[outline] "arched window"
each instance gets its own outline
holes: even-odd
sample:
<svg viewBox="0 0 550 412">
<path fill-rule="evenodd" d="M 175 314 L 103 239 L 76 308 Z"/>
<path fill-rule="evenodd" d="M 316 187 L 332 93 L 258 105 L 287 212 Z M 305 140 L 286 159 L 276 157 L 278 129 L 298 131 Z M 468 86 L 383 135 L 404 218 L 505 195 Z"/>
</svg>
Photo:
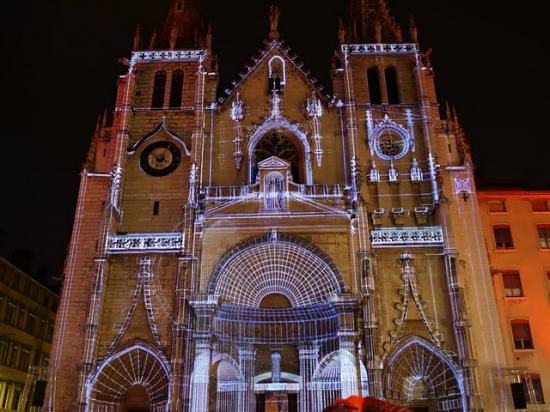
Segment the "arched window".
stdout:
<svg viewBox="0 0 550 412">
<path fill-rule="evenodd" d="M 255 179 L 258 171 L 257 164 L 262 161 L 271 157 L 274 156 L 287 161 L 291 164 L 291 171 L 294 183 L 301 183 L 301 169 L 302 157 L 300 152 L 292 140 L 287 136 L 277 131 L 275 131 L 262 138 L 256 146 L 254 153 L 254 166 L 252 171 L 252 175 Z"/>
<path fill-rule="evenodd" d="M 183 71 L 179 70 L 175 70 L 172 75 L 172 79 L 170 97 L 170 102 L 169 107 L 172 109 L 177 109 L 181 108 L 182 104 L 183 84 L 184 76 Z"/>
<path fill-rule="evenodd" d="M 385 70 L 385 77 L 388 100 L 388 104 L 399 104 L 400 102 L 397 75 L 395 68 L 390 67 Z"/>
<path fill-rule="evenodd" d="M 164 101 L 166 85 L 166 71 L 159 71 L 155 73 L 152 100 L 151 107 L 156 109 L 164 107 Z"/>
<path fill-rule="evenodd" d="M 378 68 L 374 67 L 368 70 L 367 74 L 370 99 L 370 104 L 381 104 L 382 102 L 380 84 L 380 78 Z"/>
<path fill-rule="evenodd" d="M 274 91 L 280 93 L 283 91 L 286 80 L 286 68 L 285 61 L 279 56 L 274 56 L 269 62 L 269 68 L 268 91 L 270 94 Z"/>
</svg>

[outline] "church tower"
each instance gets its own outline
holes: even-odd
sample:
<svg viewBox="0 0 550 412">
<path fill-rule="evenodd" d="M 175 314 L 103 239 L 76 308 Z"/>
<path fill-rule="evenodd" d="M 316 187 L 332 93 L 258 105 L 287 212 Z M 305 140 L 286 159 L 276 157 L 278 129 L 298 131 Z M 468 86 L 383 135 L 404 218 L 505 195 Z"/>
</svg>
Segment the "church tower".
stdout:
<svg viewBox="0 0 550 412">
<path fill-rule="evenodd" d="M 65 267 L 63 292 L 54 339 L 46 411 L 282 411 L 320 412 L 340 397 L 367 395 L 429 411 L 479 411 L 511 408 L 503 376 L 504 354 L 478 212 L 469 150 L 455 115 L 441 120 L 429 56 L 421 52 L 414 23 L 405 37 L 384 0 L 353 0 L 337 34 L 340 42 L 331 74 L 334 95 L 327 96 L 280 40 L 278 7 L 270 7 L 268 41 L 224 97 L 211 102 L 219 84 L 211 31 L 202 24 L 199 0 L 173 0 L 163 31 L 145 41 L 137 31 L 127 73 L 120 78 L 113 124 L 100 119 L 82 174 L 73 233 Z"/>
</svg>

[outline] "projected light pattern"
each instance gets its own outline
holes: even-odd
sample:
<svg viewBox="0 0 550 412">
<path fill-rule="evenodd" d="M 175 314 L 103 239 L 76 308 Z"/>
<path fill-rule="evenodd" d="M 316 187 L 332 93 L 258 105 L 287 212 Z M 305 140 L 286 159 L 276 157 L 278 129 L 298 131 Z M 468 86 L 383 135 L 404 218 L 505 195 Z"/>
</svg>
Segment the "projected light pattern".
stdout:
<svg viewBox="0 0 550 412">
<path fill-rule="evenodd" d="M 276 240 L 263 237 L 248 242 L 236 248 L 227 256 L 221 262 L 211 281 L 209 289 L 210 293 L 219 297 L 225 301 L 237 305 L 249 307 L 259 307 L 262 299 L 271 294 L 280 294 L 286 296 L 290 301 L 293 307 L 309 306 L 326 300 L 341 289 L 338 272 L 332 262 L 321 251 L 302 241 L 295 240 L 290 237 L 280 237 Z"/>
<path fill-rule="evenodd" d="M 152 412 L 164 411 L 169 400 L 169 392 L 170 374 L 168 365 L 162 356 L 145 346 L 135 345 L 105 360 L 92 377 L 88 384 L 88 397 L 91 411 L 103 411 L 106 406 L 118 404 L 124 397 L 129 389 L 137 385 L 141 386 L 148 392 Z"/>
<path fill-rule="evenodd" d="M 400 403 L 407 404 L 414 400 L 431 399 L 437 399 L 438 405 L 438 410 L 453 411 L 462 411 L 465 407 L 463 399 L 462 377 L 450 359 L 438 349 L 419 338 L 412 338 L 402 344 L 388 359 L 385 370 L 385 397 Z"/>
</svg>

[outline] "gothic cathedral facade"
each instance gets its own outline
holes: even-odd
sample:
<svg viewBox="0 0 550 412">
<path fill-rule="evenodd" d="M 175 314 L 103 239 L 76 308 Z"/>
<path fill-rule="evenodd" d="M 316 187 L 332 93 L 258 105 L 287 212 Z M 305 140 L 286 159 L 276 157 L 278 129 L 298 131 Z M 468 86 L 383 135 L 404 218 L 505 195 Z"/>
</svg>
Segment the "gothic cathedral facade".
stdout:
<svg viewBox="0 0 550 412">
<path fill-rule="evenodd" d="M 491 411 L 512 409 L 504 375 L 505 357 L 480 222 L 468 148 L 455 116 L 441 119 L 430 60 L 419 48 L 414 23 L 406 40 L 383 0 L 351 0 L 349 15 L 355 19 L 341 24 L 331 75 L 333 95 L 326 96 L 278 38 L 279 9 L 269 10 L 270 34 L 263 50 L 223 99 L 215 100 L 219 79 L 210 30 L 202 30 L 199 0 L 173 0 L 164 30 L 144 47 L 137 32 L 127 74 L 120 77 L 113 123 L 99 122 L 82 175 L 72 238 L 66 262 L 63 291 L 55 334 L 46 404 L 47 411 L 217 411 L 321 411 L 339 397 L 370 395 L 425 411 Z"/>
</svg>

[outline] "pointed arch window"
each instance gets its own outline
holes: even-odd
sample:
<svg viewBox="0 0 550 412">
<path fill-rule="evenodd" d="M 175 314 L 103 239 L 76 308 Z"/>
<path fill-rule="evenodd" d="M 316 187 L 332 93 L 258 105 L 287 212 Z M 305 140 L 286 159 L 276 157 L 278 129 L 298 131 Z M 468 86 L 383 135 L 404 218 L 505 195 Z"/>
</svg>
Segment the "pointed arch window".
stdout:
<svg viewBox="0 0 550 412">
<path fill-rule="evenodd" d="M 152 99 L 151 107 L 155 109 L 160 109 L 164 107 L 164 102 L 167 76 L 165 71 L 157 71 L 154 76 L 154 81 Z"/>
<path fill-rule="evenodd" d="M 170 102 L 169 107 L 172 109 L 180 109 L 182 106 L 183 86 L 184 74 L 182 70 L 175 70 L 172 75 L 172 79 L 170 95 Z"/>
<path fill-rule="evenodd" d="M 375 67 L 368 69 L 367 73 L 370 102 L 372 104 L 381 104 L 382 102 L 380 84 L 380 77 L 379 73 L 378 68 Z"/>
<path fill-rule="evenodd" d="M 400 104 L 400 99 L 398 85 L 397 73 L 396 69 L 392 67 L 385 68 L 385 77 L 388 100 L 388 104 Z"/>
</svg>

